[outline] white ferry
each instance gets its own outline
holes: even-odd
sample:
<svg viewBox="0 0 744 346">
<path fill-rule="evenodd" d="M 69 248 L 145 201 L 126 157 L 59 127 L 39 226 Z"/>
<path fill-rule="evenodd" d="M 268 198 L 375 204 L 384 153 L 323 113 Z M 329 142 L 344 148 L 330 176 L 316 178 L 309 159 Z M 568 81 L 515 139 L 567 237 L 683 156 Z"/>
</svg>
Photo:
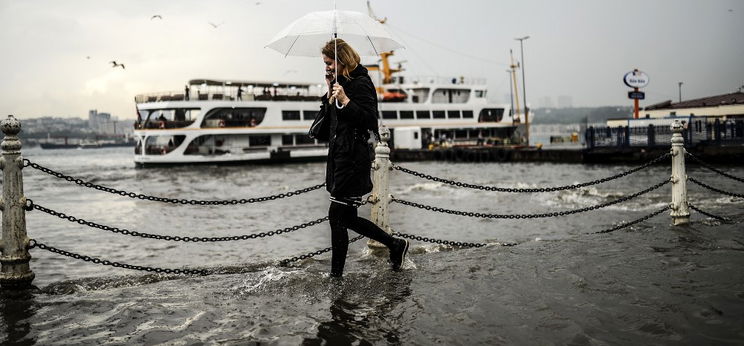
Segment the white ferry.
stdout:
<svg viewBox="0 0 744 346">
<path fill-rule="evenodd" d="M 327 156 L 327 144 L 310 138 L 307 132 L 320 107 L 320 97 L 325 92 L 323 84 L 196 79 L 189 82 L 183 92 L 166 92 L 139 95 L 135 97 L 138 114 L 134 132 L 136 143 L 134 160 L 137 166 L 207 163 L 283 162 L 317 160 Z M 486 83 L 483 79 L 471 80 L 463 78 L 444 79 L 439 77 L 405 78 L 391 75 L 400 70 L 391 70 L 386 59 L 392 53 L 383 53 L 382 66 L 367 66 L 377 85 L 381 123 L 391 129 L 393 150 L 410 150 L 432 148 L 439 145 L 503 145 L 520 137 L 517 129 L 525 124 L 522 114 L 513 116 L 509 105 L 488 103 Z"/>
</svg>

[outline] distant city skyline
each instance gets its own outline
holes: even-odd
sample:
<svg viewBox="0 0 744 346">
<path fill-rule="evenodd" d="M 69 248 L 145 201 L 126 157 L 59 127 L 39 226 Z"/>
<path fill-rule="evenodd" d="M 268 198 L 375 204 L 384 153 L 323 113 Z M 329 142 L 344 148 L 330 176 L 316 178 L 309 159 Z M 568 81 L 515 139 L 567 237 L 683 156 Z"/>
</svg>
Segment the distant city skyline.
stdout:
<svg viewBox="0 0 744 346">
<path fill-rule="evenodd" d="M 447 77 L 487 77 L 490 99 L 508 104 L 510 80 L 505 72 L 511 48 L 520 60 L 519 42 L 513 39 L 530 35 L 524 44 L 528 104 L 535 108 L 552 103 L 555 107 L 624 106 L 632 104 L 622 80 L 623 74 L 637 67 L 651 78 L 641 107 L 668 100 L 678 101 L 680 81 L 683 100 L 733 92 L 744 85 L 744 51 L 740 36 L 744 29 L 744 2 L 731 0 L 699 1 L 691 0 L 567 1 L 555 2 L 533 1 L 508 2 L 488 1 L 430 2 L 422 13 L 419 2 L 372 0 L 375 15 L 387 18 L 388 29 L 406 45 L 391 58 L 395 65 L 402 60 L 407 75 L 435 75 Z M 12 1 L 0 0 L 1 39 L 5 50 L 0 56 L 0 101 L 6 114 L 22 117 L 59 116 L 85 118 L 89 109 L 105 109 L 120 120 L 135 119 L 134 95 L 143 93 L 182 90 L 187 80 L 199 78 L 322 82 L 322 64 L 319 58 L 284 57 L 264 46 L 279 30 L 307 12 L 333 9 L 332 0 L 198 1 L 143 1 L 109 2 L 74 0 L 62 2 L 47 0 Z M 366 12 L 366 0 L 337 0 L 338 9 Z M 521 70 L 518 72 L 520 103 L 523 109 Z M 365 57 L 363 63 L 375 63 L 375 58 Z"/>
</svg>

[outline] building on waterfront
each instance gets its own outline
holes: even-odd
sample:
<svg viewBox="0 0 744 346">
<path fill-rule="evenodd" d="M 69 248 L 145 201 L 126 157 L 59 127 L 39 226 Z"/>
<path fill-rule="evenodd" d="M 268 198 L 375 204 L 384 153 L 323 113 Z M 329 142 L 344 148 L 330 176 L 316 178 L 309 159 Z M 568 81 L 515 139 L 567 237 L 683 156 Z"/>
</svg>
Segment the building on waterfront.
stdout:
<svg viewBox="0 0 744 346">
<path fill-rule="evenodd" d="M 670 100 L 645 107 L 641 113 L 641 117 L 650 118 L 663 118 L 671 116 L 705 116 L 720 117 L 724 120 L 732 118 L 744 119 L 744 92 L 740 91 L 737 92 L 707 97 L 674 103 Z"/>
<path fill-rule="evenodd" d="M 112 117 L 110 113 L 100 112 L 94 109 L 89 111 L 88 124 L 91 130 L 95 133 L 106 135 L 124 135 L 131 134 L 133 131 L 130 126 L 126 126 L 116 117 Z"/>
</svg>

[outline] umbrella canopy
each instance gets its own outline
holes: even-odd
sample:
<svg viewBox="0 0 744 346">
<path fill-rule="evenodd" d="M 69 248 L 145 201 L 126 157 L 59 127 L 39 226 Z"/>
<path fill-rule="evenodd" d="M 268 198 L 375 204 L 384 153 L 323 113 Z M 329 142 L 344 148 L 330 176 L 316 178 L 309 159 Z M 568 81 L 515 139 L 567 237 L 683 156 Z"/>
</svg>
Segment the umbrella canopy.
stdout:
<svg viewBox="0 0 744 346">
<path fill-rule="evenodd" d="M 345 41 L 355 49 L 361 56 L 371 56 L 404 47 L 397 42 L 383 25 L 367 15 L 353 11 L 345 11 L 333 10 L 327 11 L 312 12 L 294 21 L 275 36 L 266 47 L 274 49 L 284 55 L 317 57 L 325 43 L 337 36 Z"/>
</svg>

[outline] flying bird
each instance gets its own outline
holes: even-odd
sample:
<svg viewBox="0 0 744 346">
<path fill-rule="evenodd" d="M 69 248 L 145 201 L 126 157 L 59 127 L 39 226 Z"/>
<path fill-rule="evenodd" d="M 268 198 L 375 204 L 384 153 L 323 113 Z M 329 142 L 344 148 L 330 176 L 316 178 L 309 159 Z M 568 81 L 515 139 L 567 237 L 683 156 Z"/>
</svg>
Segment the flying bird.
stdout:
<svg viewBox="0 0 744 346">
<path fill-rule="evenodd" d="M 116 62 L 117 61 L 110 61 L 110 64 L 111 62 L 113 68 L 120 67 L 123 69 L 125 69 L 125 66 L 122 62 L 121 64 Z"/>
<path fill-rule="evenodd" d="M 162 21 L 162 16 L 160 15 L 154 15 L 151 17 L 151 21 L 152 20 L 156 18 L 161 19 Z"/>
<path fill-rule="evenodd" d="M 210 25 L 214 28 L 216 29 L 217 28 L 223 24 L 225 23 L 223 22 L 222 22 L 219 24 L 215 24 L 211 22 L 209 22 L 209 26 Z"/>
</svg>

